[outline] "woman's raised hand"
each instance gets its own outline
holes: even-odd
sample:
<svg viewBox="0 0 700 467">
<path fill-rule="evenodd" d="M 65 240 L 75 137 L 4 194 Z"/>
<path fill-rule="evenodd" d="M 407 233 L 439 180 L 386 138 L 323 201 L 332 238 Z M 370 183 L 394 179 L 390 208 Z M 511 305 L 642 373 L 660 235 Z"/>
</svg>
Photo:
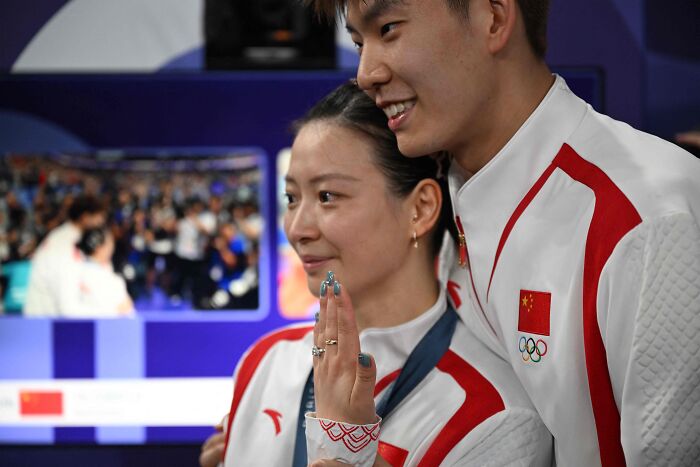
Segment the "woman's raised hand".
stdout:
<svg viewBox="0 0 700 467">
<path fill-rule="evenodd" d="M 360 425 L 377 423 L 374 401 L 374 391 L 376 376 L 376 366 L 372 356 L 361 353 L 358 329 L 350 297 L 332 272 L 328 272 L 327 279 L 321 284 L 320 295 L 320 309 L 314 329 L 315 350 L 313 360 L 316 409 L 316 417 L 342 422 Z"/>
</svg>

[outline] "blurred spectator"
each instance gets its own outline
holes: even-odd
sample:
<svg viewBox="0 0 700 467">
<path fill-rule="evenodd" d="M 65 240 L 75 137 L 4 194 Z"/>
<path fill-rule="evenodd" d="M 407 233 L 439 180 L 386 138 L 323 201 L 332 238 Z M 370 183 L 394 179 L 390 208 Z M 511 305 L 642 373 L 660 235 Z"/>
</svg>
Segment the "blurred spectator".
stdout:
<svg viewBox="0 0 700 467">
<path fill-rule="evenodd" d="M 217 227 L 223 225 L 231 220 L 231 215 L 228 211 L 223 208 L 223 201 L 219 195 L 211 195 L 209 198 L 209 204 L 208 206 L 209 210 L 215 218 Z"/>
<path fill-rule="evenodd" d="M 213 309 L 244 308 L 233 304 L 241 294 L 235 295 L 231 292 L 231 286 L 242 277 L 249 265 L 248 261 L 246 241 L 233 222 L 222 224 L 219 230 L 219 235 L 213 240 L 213 252 L 209 275 L 216 285 L 208 305 Z"/>
<path fill-rule="evenodd" d="M 88 195 L 76 197 L 68 209 L 68 220 L 48 234 L 38 247 L 31 260 L 31 270 L 26 300 L 24 307 L 24 314 L 31 316 L 56 316 L 73 304 L 64 302 L 69 296 L 64 295 L 67 291 L 63 289 L 63 280 L 66 275 L 66 268 L 70 268 L 80 258 L 76 254 L 75 246 L 85 230 L 103 225 L 105 221 L 105 211 L 103 206 L 95 197 Z"/>
<path fill-rule="evenodd" d="M 32 230 L 31 221 L 18 197 L 13 190 L 6 194 L 0 216 L 0 261 L 6 262 L 26 259 L 36 247 L 37 241 L 36 235 Z"/>
<path fill-rule="evenodd" d="M 249 201 L 247 202 L 233 205 L 231 211 L 233 219 L 241 232 L 249 239 L 253 241 L 258 241 L 262 232 L 263 222 L 262 218 L 255 203 Z"/>
<path fill-rule="evenodd" d="M 156 284 L 170 295 L 174 294 L 172 287 L 171 273 L 175 268 L 174 242 L 177 229 L 177 219 L 175 211 L 172 206 L 172 199 L 167 195 L 162 195 L 151 208 L 148 222 L 150 227 L 147 231 L 145 236 L 147 244 L 147 289 L 151 292 Z"/>
<path fill-rule="evenodd" d="M 143 209 L 135 207 L 128 216 L 121 220 L 121 224 L 113 223 L 112 227 L 117 241 L 113 263 L 122 273 L 127 280 L 129 292 L 133 296 L 139 296 L 143 294 L 150 294 L 151 290 L 148 281 L 148 264 L 149 254 L 147 246 L 152 234 L 148 224 L 146 213 Z"/>
<path fill-rule="evenodd" d="M 0 209 L 0 263 L 5 263 L 3 262 L 9 261 L 10 255 L 10 249 L 8 237 L 8 233 L 9 223 L 6 218 L 5 211 Z"/>
<path fill-rule="evenodd" d="M 121 317 L 133 315 L 134 311 L 133 303 L 127 291 L 126 284 L 123 278 L 115 273 L 112 266 L 112 257 L 114 250 L 114 240 L 110 231 L 105 227 L 86 229 L 76 246 L 80 254 L 80 258 L 75 269 L 76 276 L 66 281 L 66 287 L 74 287 L 77 291 L 76 301 L 71 308 L 60 310 L 61 316 L 84 317 Z"/>
<path fill-rule="evenodd" d="M 216 220 L 211 212 L 205 211 L 204 204 L 198 197 L 189 201 L 186 206 L 184 216 L 177 224 L 177 230 L 174 249 L 177 258 L 174 288 L 175 293 L 170 298 L 175 301 L 179 301 L 190 291 L 192 303 L 196 307 L 202 306 L 206 297 L 206 286 L 207 280 L 205 255 L 210 237 L 216 230 Z"/>
</svg>

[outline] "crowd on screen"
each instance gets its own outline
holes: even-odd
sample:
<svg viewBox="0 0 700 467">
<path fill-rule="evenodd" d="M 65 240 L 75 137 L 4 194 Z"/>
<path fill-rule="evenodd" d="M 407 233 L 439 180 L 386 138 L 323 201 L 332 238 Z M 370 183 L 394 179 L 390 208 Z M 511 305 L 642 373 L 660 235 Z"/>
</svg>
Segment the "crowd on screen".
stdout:
<svg viewBox="0 0 700 467">
<path fill-rule="evenodd" d="M 165 308 L 225 309 L 258 308 L 258 248 L 262 225 L 257 199 L 259 174 L 257 170 L 183 172 L 159 171 L 150 172 L 86 170 L 64 165 L 52 158 L 10 155 L 0 159 L 0 273 L 14 264 L 30 261 L 36 248 L 47 234 L 66 220 L 68 209 L 75 198 L 86 194 L 96 197 L 105 208 L 107 224 L 115 240 L 113 263 L 115 271 L 123 276 L 138 310 Z M 7 276 L 2 285 L 7 288 Z"/>
</svg>

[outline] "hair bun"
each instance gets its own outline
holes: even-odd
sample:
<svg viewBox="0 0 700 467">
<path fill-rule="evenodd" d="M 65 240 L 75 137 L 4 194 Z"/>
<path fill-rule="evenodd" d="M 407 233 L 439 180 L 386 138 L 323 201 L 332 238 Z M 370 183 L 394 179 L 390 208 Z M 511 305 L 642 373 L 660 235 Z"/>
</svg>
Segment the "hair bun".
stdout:
<svg viewBox="0 0 700 467">
<path fill-rule="evenodd" d="M 92 228 L 84 231 L 80 240 L 76 245 L 78 249 L 86 255 L 91 256 L 96 250 L 100 246 L 105 243 L 107 234 L 105 226 L 100 228 Z"/>
</svg>

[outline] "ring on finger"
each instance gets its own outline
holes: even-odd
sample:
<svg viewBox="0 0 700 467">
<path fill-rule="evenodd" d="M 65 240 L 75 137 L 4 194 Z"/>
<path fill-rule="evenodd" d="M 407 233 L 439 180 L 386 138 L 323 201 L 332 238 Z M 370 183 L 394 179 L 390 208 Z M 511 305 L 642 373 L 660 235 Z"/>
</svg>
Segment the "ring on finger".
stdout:
<svg viewBox="0 0 700 467">
<path fill-rule="evenodd" d="M 314 345 L 311 350 L 312 355 L 315 357 L 321 357 L 326 350 L 324 348 L 320 348 L 315 345 Z"/>
<path fill-rule="evenodd" d="M 325 342 L 326 345 L 337 345 L 338 343 L 339 342 L 335 339 L 326 339 Z"/>
</svg>

